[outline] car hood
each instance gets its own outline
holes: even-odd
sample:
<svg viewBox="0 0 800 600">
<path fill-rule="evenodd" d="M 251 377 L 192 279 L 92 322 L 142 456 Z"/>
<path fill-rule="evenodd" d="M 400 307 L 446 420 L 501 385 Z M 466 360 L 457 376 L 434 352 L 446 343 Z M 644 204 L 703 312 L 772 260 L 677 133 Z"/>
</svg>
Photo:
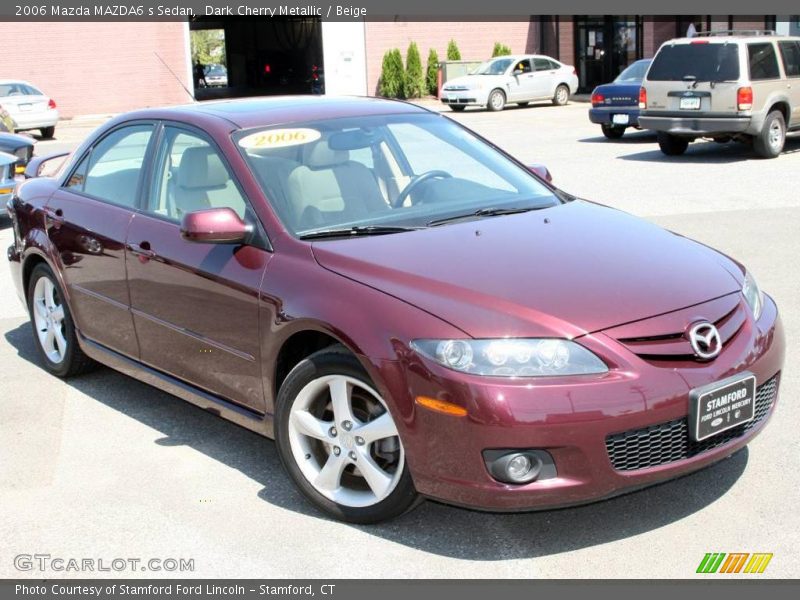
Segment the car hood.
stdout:
<svg viewBox="0 0 800 600">
<path fill-rule="evenodd" d="M 494 82 L 501 79 L 505 79 L 505 75 L 467 75 L 449 79 L 444 85 L 444 87 L 455 86 L 463 86 L 472 89 L 478 88 L 479 84 L 483 82 L 487 84 L 486 82 Z"/>
<path fill-rule="evenodd" d="M 625 213 L 581 200 L 522 214 L 486 218 L 398 234 L 316 242 L 312 246 L 317 262 L 323 267 L 408 302 L 452 324 L 473 337 L 530 336 L 564 336 L 570 338 L 694 305 L 741 289 L 742 269 L 732 260 L 707 247 Z"/>
</svg>

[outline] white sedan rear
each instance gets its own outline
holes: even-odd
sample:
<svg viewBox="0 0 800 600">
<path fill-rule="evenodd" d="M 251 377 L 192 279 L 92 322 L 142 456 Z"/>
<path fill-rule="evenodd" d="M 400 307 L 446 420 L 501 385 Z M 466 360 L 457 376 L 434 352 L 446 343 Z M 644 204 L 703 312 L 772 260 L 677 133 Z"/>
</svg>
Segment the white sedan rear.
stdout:
<svg viewBox="0 0 800 600">
<path fill-rule="evenodd" d="M 441 101 L 449 105 L 452 110 L 459 111 L 468 106 L 484 106 L 491 111 L 502 110 L 508 102 L 524 106 L 531 102 L 550 101 L 557 105 L 565 105 L 571 95 L 577 92 L 579 83 L 575 68 L 544 55 L 516 55 L 498 57 L 483 63 L 470 74 L 447 81 L 442 87 Z"/>
<path fill-rule="evenodd" d="M 55 102 L 30 83 L 19 80 L 0 80 L 0 106 L 4 107 L 15 122 L 15 130 L 19 131 L 39 129 L 43 138 L 49 139 L 53 137 L 59 117 Z"/>
</svg>

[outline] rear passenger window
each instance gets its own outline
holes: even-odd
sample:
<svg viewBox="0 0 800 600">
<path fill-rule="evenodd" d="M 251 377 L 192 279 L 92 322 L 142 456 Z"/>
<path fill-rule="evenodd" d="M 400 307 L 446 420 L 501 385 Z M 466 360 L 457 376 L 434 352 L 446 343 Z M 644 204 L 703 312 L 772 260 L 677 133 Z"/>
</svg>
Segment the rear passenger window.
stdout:
<svg viewBox="0 0 800 600">
<path fill-rule="evenodd" d="M 788 41 L 786 42 L 780 42 L 779 45 L 782 57 L 784 67 L 787 77 L 800 77 L 800 42 L 794 42 Z"/>
<path fill-rule="evenodd" d="M 144 159 L 153 130 L 153 125 L 137 125 L 119 128 L 101 140 L 81 162 L 73 172 L 66 184 L 67 188 L 116 204 L 128 207 L 135 207 L 137 189 Z"/>
<path fill-rule="evenodd" d="M 759 43 L 755 44 L 748 44 L 748 49 L 750 76 L 750 80 L 762 80 L 779 78 L 779 71 L 776 53 L 772 43 Z"/>
<path fill-rule="evenodd" d="M 534 66 L 536 71 L 542 71 L 551 70 L 555 68 L 552 62 L 546 59 L 542 58 L 534 58 Z"/>
</svg>

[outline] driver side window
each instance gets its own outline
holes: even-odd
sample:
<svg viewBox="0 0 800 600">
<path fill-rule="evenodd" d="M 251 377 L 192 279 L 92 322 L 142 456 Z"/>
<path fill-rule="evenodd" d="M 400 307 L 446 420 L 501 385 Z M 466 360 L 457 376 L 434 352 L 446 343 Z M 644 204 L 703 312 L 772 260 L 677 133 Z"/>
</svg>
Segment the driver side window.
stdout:
<svg viewBox="0 0 800 600">
<path fill-rule="evenodd" d="M 212 208 L 230 207 L 244 220 L 247 205 L 219 152 L 204 137 L 179 128 L 167 126 L 157 156 L 152 190 L 149 195 L 147 210 L 151 213 L 179 221 L 187 212 Z"/>
<path fill-rule="evenodd" d="M 520 61 L 515 65 L 514 70 L 515 73 L 521 73 L 523 74 L 532 72 L 531 63 L 529 59 L 525 59 Z"/>
</svg>

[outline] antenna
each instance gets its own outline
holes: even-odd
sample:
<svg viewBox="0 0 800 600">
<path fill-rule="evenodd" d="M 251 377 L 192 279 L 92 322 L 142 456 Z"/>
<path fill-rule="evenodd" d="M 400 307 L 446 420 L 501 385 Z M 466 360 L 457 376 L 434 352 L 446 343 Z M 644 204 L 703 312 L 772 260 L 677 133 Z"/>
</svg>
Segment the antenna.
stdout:
<svg viewBox="0 0 800 600">
<path fill-rule="evenodd" d="M 160 56 L 155 50 L 153 53 L 175 79 L 181 87 L 187 94 L 191 98 L 192 102 L 196 102 L 194 95 L 187 89 L 176 74 Z"/>
</svg>

